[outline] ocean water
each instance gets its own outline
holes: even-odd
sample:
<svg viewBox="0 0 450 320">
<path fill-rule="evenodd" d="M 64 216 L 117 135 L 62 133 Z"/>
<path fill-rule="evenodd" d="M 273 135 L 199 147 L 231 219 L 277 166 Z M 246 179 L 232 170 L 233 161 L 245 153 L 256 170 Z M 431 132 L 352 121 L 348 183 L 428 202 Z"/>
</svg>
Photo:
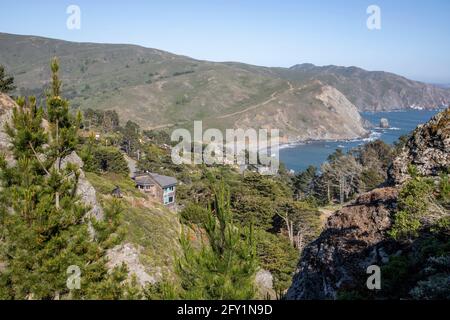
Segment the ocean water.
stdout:
<svg viewBox="0 0 450 320">
<path fill-rule="evenodd" d="M 368 138 L 348 141 L 314 142 L 285 146 L 280 149 L 280 160 L 285 164 L 287 168 L 296 172 L 304 170 L 309 166 L 313 165 L 319 168 L 320 166 L 328 157 L 332 153 L 337 149 L 341 149 L 345 152 L 355 147 L 377 139 L 380 139 L 389 144 L 391 144 L 401 136 L 409 133 L 417 127 L 417 125 L 425 123 L 435 115 L 439 110 L 409 110 L 405 111 L 383 112 L 367 112 L 361 113 L 362 117 L 370 121 L 375 127 Z M 389 120 L 390 129 L 382 129 L 378 127 L 381 118 L 385 118 Z"/>
</svg>

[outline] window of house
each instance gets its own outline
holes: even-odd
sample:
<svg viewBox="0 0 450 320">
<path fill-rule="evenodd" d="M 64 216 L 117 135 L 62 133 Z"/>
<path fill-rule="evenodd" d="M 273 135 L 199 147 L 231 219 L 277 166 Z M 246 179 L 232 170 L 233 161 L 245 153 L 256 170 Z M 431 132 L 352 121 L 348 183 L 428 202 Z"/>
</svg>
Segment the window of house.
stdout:
<svg viewBox="0 0 450 320">
<path fill-rule="evenodd" d="M 172 196 L 164 196 L 164 203 L 165 205 L 170 204 L 174 202 L 174 197 Z"/>
</svg>

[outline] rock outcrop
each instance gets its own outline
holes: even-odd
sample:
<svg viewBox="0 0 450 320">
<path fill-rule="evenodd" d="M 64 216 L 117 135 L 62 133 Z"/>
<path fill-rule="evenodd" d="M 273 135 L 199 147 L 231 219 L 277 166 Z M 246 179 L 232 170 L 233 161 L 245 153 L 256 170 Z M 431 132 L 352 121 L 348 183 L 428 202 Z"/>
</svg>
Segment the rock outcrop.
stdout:
<svg viewBox="0 0 450 320">
<path fill-rule="evenodd" d="M 309 245 L 304 251 L 299 264 L 291 286 L 286 295 L 287 299 L 337 299 L 340 292 L 352 292 L 358 288 L 365 287 L 367 279 L 367 267 L 371 265 L 383 266 L 389 262 L 391 257 L 407 252 L 417 255 L 416 249 L 412 249 L 405 243 L 394 241 L 387 233 L 392 224 L 393 215 L 396 211 L 398 194 L 402 184 L 410 178 L 408 167 L 413 164 L 418 174 L 428 176 L 435 176 L 448 169 L 450 162 L 450 108 L 435 116 L 432 120 L 416 129 L 389 170 L 389 178 L 390 186 L 374 190 L 358 197 L 354 202 L 333 214 L 328 220 L 326 228 L 319 238 Z"/>
<path fill-rule="evenodd" d="M 141 248 L 136 248 L 133 244 L 129 243 L 124 243 L 126 244 L 116 246 L 108 251 L 108 268 L 111 270 L 124 264 L 127 266 L 129 272 L 128 273 L 130 279 L 134 275 L 139 284 L 144 287 L 148 284 L 154 284 L 162 279 L 162 272 L 159 268 L 154 271 L 152 276 L 147 271 L 145 267 L 140 261 L 139 255 L 140 255 Z"/>
<path fill-rule="evenodd" d="M 336 299 L 339 289 L 349 289 L 366 281 L 366 271 L 368 266 L 375 264 L 381 265 L 386 262 L 387 256 L 396 252 L 397 248 L 386 240 L 385 233 L 391 225 L 390 214 L 395 207 L 398 192 L 396 188 L 386 188 L 375 190 L 359 197 L 355 202 L 332 215 L 328 220 L 326 229 L 319 238 L 305 249 L 292 285 L 287 294 L 287 299 Z"/>
<path fill-rule="evenodd" d="M 268 270 L 260 269 L 256 274 L 255 278 L 255 282 L 254 282 L 257 289 L 258 295 L 259 298 L 264 299 L 268 298 L 271 299 L 275 299 L 276 295 L 275 291 L 273 287 L 273 276 Z"/>
<path fill-rule="evenodd" d="M 427 123 L 418 127 L 412 134 L 411 138 L 408 140 L 401 153 L 394 161 L 388 173 L 389 177 L 390 184 L 401 184 L 410 178 L 409 169 L 412 164 L 414 166 L 418 174 L 426 176 L 434 176 L 450 167 L 450 108 L 447 109 L 438 114 Z"/>
<path fill-rule="evenodd" d="M 390 127 L 389 122 L 387 118 L 381 118 L 380 121 L 380 128 L 382 128 L 386 129 Z"/>
<path fill-rule="evenodd" d="M 89 217 L 93 217 L 98 220 L 102 220 L 104 216 L 103 208 L 101 206 L 98 202 L 95 188 L 92 185 L 87 179 L 85 174 L 82 169 L 84 165 L 82 160 L 75 151 L 70 154 L 70 155 L 63 159 L 62 164 L 62 168 L 68 163 L 77 165 L 80 170 L 79 174 L 80 172 L 77 188 L 76 194 L 85 205 L 89 206 L 90 209 L 86 215 Z"/>
<path fill-rule="evenodd" d="M 9 138 L 4 131 L 5 124 L 11 120 L 12 112 L 13 109 L 16 105 L 12 99 L 5 95 L 0 93 L 0 153 L 5 155 L 9 163 L 12 163 L 14 160 L 9 150 L 10 144 Z"/>
</svg>

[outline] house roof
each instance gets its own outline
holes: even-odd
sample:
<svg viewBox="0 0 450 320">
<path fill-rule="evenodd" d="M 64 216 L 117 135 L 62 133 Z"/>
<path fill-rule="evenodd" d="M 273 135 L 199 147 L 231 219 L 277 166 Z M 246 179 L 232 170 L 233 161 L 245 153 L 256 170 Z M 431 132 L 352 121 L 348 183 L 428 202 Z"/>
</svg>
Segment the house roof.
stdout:
<svg viewBox="0 0 450 320">
<path fill-rule="evenodd" d="M 142 175 L 135 177 L 135 180 L 138 185 L 151 185 L 155 184 L 155 181 L 148 175 Z"/>
<path fill-rule="evenodd" d="M 162 187 L 164 188 L 173 186 L 177 184 L 177 180 L 175 178 L 167 176 L 160 175 L 155 173 L 150 173 L 151 177 Z"/>
<path fill-rule="evenodd" d="M 140 174 L 135 177 L 135 180 L 137 184 L 142 185 L 152 185 L 156 183 L 163 188 L 174 186 L 177 184 L 177 180 L 175 178 L 154 173 L 148 173 L 144 174 Z"/>
</svg>

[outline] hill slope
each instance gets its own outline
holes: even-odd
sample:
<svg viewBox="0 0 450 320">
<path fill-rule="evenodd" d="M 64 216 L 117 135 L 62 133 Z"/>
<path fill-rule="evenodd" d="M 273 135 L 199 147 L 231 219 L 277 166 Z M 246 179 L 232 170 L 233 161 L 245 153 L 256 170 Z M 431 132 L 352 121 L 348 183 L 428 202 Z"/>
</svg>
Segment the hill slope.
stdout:
<svg viewBox="0 0 450 320">
<path fill-rule="evenodd" d="M 362 111 L 386 111 L 398 109 L 419 108 L 430 109 L 450 104 L 450 90 L 432 85 L 410 80 L 400 76 L 391 73 L 379 71 L 370 72 L 356 67 L 325 66 L 321 67 L 315 66 L 311 64 L 296 65 L 288 69 L 278 69 L 280 75 L 288 79 L 300 81 L 309 81 L 312 79 L 317 79 L 339 90 L 354 104 Z"/>
<path fill-rule="evenodd" d="M 122 119 L 137 121 L 143 128 L 190 127 L 193 120 L 204 120 L 204 127 L 227 128 L 241 127 L 264 128 L 279 128 L 285 141 L 316 139 L 346 139 L 359 137 L 367 134 L 355 104 L 361 109 L 367 109 L 364 104 L 360 105 L 360 95 L 374 97 L 366 103 L 382 108 L 390 104 L 392 99 L 384 101 L 385 92 L 371 92 L 371 86 L 363 86 L 355 92 L 348 90 L 347 85 L 353 88 L 355 81 L 359 81 L 356 76 L 345 82 L 345 86 L 339 81 L 330 81 L 327 77 L 313 76 L 303 70 L 260 67 L 237 63 L 220 63 L 201 61 L 158 50 L 131 45 L 111 44 L 76 43 L 31 36 L 21 36 L 0 33 L 0 61 L 16 78 L 17 94 L 26 95 L 34 94 L 39 96 L 48 83 L 48 62 L 52 56 L 60 56 L 66 96 L 71 99 L 73 107 L 104 109 L 116 109 Z M 390 90 L 396 92 L 412 104 L 419 104 L 425 101 L 431 106 L 445 98 L 446 91 L 432 87 L 426 97 L 422 96 L 423 90 L 418 95 L 405 89 L 405 83 L 394 81 Z M 381 77 L 370 82 L 383 84 L 385 80 Z M 405 79 L 407 84 L 414 83 Z"/>
</svg>

